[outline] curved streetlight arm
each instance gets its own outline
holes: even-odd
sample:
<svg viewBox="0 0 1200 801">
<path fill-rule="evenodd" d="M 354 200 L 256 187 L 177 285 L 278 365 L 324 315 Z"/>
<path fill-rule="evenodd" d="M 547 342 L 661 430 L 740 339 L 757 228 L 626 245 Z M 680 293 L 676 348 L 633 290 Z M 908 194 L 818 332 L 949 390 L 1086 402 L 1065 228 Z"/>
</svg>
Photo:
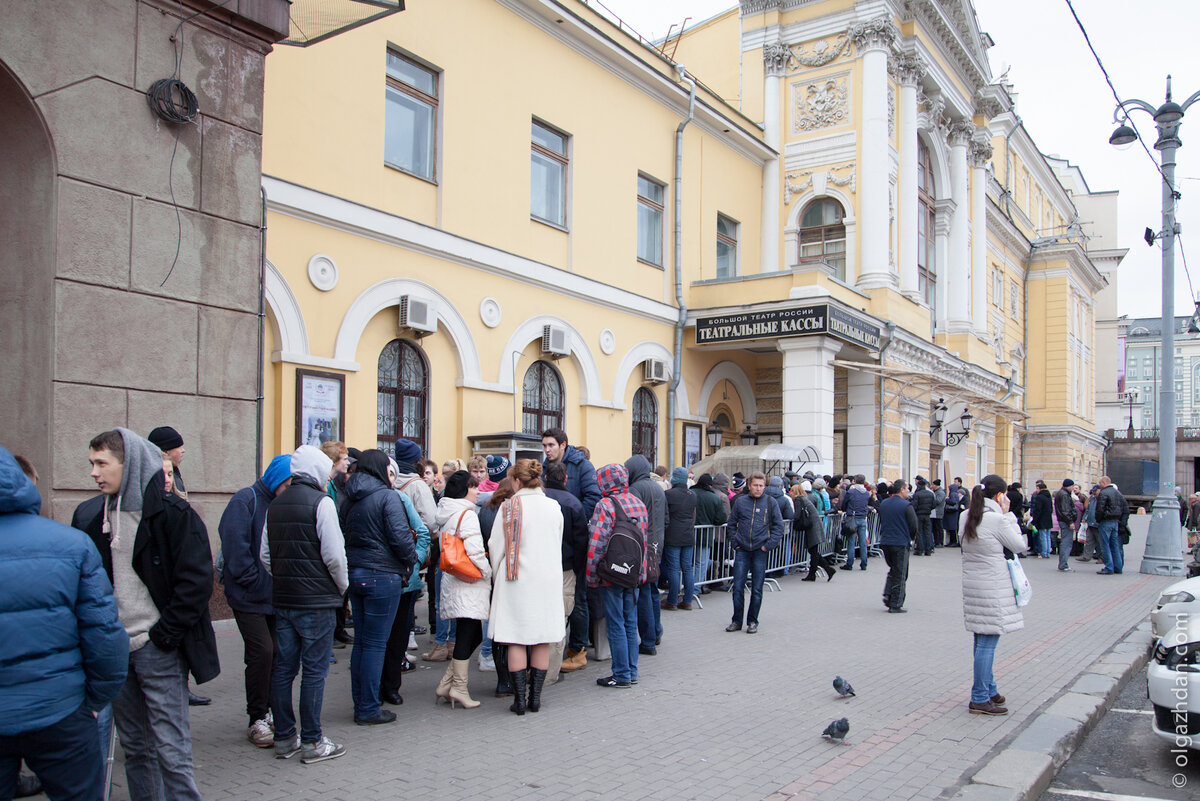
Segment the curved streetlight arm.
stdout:
<svg viewBox="0 0 1200 801">
<path fill-rule="evenodd" d="M 1113 122 L 1117 123 L 1128 119 L 1128 115 L 1126 106 L 1131 106 L 1143 110 L 1152 116 L 1156 113 L 1157 108 L 1144 101 L 1137 99 L 1128 99 L 1119 103 L 1114 111 Z M 1193 99 L 1189 99 L 1189 103 Z"/>
<path fill-rule="evenodd" d="M 1180 104 L 1182 110 L 1186 111 L 1190 106 L 1198 100 L 1200 100 L 1200 91 L 1198 91 L 1191 95 L 1187 100 Z"/>
</svg>

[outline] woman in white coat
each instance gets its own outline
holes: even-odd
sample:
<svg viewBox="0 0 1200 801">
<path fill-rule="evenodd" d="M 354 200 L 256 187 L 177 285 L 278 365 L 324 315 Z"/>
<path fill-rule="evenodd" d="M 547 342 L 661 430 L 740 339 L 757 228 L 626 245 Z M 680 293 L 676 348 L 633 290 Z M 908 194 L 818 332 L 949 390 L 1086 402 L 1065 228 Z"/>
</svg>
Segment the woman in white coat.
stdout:
<svg viewBox="0 0 1200 801">
<path fill-rule="evenodd" d="M 987 475 L 972 491 L 969 508 L 961 514 L 962 581 L 965 627 L 974 634 L 974 678 L 969 709 L 970 714 L 1005 715 L 1008 711 L 1004 705 L 1006 700 L 998 691 L 993 676 L 994 655 L 1000 636 L 1023 628 L 1023 616 L 1017 604 L 1004 553 L 1005 547 L 1015 554 L 1026 550 L 1026 541 L 1015 518 L 1010 514 L 1006 482 L 997 475 Z"/>
<path fill-rule="evenodd" d="M 544 494 L 541 481 L 542 465 L 533 459 L 521 459 L 511 469 L 508 476 L 517 492 L 501 505 L 488 545 L 495 581 L 493 590 L 489 631 L 494 641 L 508 645 L 508 665 L 514 691 L 514 701 L 509 709 L 518 715 L 539 710 L 542 689 L 549 663 L 550 644 L 561 641 L 565 633 L 565 610 L 562 591 L 562 540 L 563 516 L 558 503 Z M 526 675 L 526 645 L 531 646 L 532 675 Z"/>
<path fill-rule="evenodd" d="M 448 572 L 443 572 L 440 583 L 438 613 L 442 620 L 456 620 L 456 636 L 452 659 L 436 691 L 435 705 L 440 698 L 446 698 L 453 707 L 456 701 L 466 708 L 475 708 L 480 704 L 468 695 L 468 670 L 472 653 L 482 643 L 482 622 L 489 618 L 491 566 L 485 553 L 476 507 L 479 480 L 466 471 L 457 471 L 446 479 L 445 492 L 437 507 L 437 520 L 440 538 L 458 537 L 462 542 L 467 556 L 482 575 L 479 579 L 468 581 L 457 577 Z"/>
</svg>

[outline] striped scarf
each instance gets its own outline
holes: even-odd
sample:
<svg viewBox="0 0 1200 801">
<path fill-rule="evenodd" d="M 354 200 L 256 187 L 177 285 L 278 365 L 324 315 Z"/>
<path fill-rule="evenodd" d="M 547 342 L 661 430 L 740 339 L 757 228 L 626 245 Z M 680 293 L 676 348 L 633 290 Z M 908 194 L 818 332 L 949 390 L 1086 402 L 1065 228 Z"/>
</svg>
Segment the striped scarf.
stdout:
<svg viewBox="0 0 1200 801">
<path fill-rule="evenodd" d="M 522 506 L 520 498 L 512 497 L 502 504 L 503 530 L 505 541 L 506 575 L 507 581 L 516 581 L 518 576 L 519 550 L 523 525 Z"/>
</svg>

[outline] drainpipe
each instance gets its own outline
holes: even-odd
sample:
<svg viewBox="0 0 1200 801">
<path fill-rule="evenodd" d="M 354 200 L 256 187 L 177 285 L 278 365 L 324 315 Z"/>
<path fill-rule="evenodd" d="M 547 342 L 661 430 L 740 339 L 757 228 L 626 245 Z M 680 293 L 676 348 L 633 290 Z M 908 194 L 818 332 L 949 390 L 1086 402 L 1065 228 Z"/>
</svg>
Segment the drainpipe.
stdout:
<svg viewBox="0 0 1200 801">
<path fill-rule="evenodd" d="M 879 435 L 877 465 L 875 476 L 876 478 L 882 475 L 882 457 L 884 422 L 884 377 L 881 371 L 879 379 L 879 386 L 877 407 L 878 411 L 878 427 Z M 883 367 L 886 352 L 893 342 L 896 325 L 893 321 L 888 321 L 886 325 L 886 331 L 879 354 L 879 364 Z"/>
<path fill-rule="evenodd" d="M 683 130 L 694 118 L 697 86 L 687 73 L 683 65 L 676 65 L 679 80 L 690 87 L 688 115 L 677 127 L 675 137 L 674 214 L 673 228 L 674 240 L 674 279 L 678 316 L 674 333 L 674 347 L 672 373 L 668 391 L 668 465 L 673 469 L 676 464 L 676 398 L 682 370 L 682 339 L 688 311 L 684 300 L 682 286 L 682 227 L 681 222 L 682 200 Z"/>
<path fill-rule="evenodd" d="M 1005 138 L 1005 180 L 1004 193 L 1003 197 L 1005 206 L 1005 213 L 1011 223 L 1012 219 L 1011 211 L 1009 207 L 1011 196 L 1010 181 L 1011 183 L 1011 166 L 1010 141 L 1015 132 L 1023 126 L 1023 121 L 1019 114 L 1016 118 L 1016 124 L 1008 133 Z"/>
<path fill-rule="evenodd" d="M 1029 321 L 1028 298 L 1028 279 L 1035 250 L 1040 243 L 1037 240 L 1035 231 L 1035 239 L 1030 242 L 1030 250 L 1025 265 L 1025 272 L 1022 283 L 1023 323 L 1023 353 L 1021 371 L 1024 384 L 1028 388 L 1028 376 L 1027 369 L 1028 359 Z M 1025 465 L 1026 437 L 1022 437 L 1020 456 L 1020 475 L 1024 484 Z"/>
<path fill-rule="evenodd" d="M 260 187 L 261 206 L 258 301 L 257 364 L 256 407 L 256 457 L 255 466 L 256 474 L 261 478 L 264 446 L 264 388 L 265 308 L 265 253 L 267 222 L 267 195 L 264 187 Z"/>
</svg>

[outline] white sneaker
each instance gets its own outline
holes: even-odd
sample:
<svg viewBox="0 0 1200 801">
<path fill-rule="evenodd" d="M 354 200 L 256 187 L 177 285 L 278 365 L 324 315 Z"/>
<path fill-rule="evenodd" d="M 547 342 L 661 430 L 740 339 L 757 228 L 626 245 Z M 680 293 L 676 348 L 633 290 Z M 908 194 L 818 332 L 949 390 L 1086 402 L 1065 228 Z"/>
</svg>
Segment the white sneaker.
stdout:
<svg viewBox="0 0 1200 801">
<path fill-rule="evenodd" d="M 481 672 L 488 672 L 495 673 L 496 669 L 493 657 L 489 655 L 486 658 L 482 653 L 479 655 L 478 662 L 479 668 Z"/>
<path fill-rule="evenodd" d="M 410 630 L 410 634 L 406 650 L 414 651 L 419 648 L 414 634 Z"/>
<path fill-rule="evenodd" d="M 322 736 L 321 740 L 315 743 L 303 745 L 301 760 L 305 765 L 340 757 L 346 753 L 345 746 L 332 742 L 328 737 Z"/>
<path fill-rule="evenodd" d="M 267 717 L 256 721 L 249 727 L 247 735 L 249 741 L 257 747 L 262 748 L 271 748 L 274 744 L 274 737 L 272 727 Z"/>
</svg>

